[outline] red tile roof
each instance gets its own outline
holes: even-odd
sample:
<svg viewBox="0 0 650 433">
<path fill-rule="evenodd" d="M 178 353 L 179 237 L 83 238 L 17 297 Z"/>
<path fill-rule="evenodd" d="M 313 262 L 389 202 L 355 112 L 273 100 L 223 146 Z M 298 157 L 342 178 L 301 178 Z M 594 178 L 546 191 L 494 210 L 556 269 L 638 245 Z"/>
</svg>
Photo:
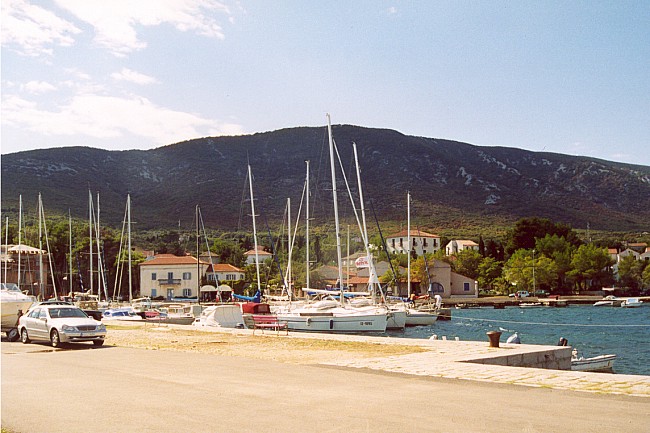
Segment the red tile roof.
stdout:
<svg viewBox="0 0 650 433">
<path fill-rule="evenodd" d="M 441 236 L 434 234 L 433 234 L 420 230 L 414 229 L 416 230 L 412 229 L 410 231 L 412 237 L 421 237 L 434 238 L 438 238 Z M 386 238 L 407 237 L 409 232 L 408 230 L 403 230 L 398 233 L 389 236 Z"/>
<path fill-rule="evenodd" d="M 207 273 L 208 272 L 244 272 L 244 271 L 230 264 L 215 264 L 213 265 L 208 267 Z"/>
<path fill-rule="evenodd" d="M 191 265 L 189 264 L 197 265 L 197 259 L 192 256 L 176 256 L 172 254 L 157 254 L 154 258 L 141 263 L 140 262 L 140 266 L 169 265 Z M 199 263 L 206 265 L 209 263 L 203 262 Z"/>
</svg>

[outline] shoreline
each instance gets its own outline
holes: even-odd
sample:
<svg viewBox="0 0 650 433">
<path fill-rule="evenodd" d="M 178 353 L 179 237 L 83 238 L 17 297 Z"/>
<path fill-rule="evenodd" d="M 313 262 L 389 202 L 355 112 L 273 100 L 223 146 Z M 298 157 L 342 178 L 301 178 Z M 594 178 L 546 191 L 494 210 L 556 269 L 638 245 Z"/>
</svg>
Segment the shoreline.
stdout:
<svg viewBox="0 0 650 433">
<path fill-rule="evenodd" d="M 105 344 L 121 347 L 189 352 L 275 361 L 289 364 L 316 365 L 410 375 L 518 385 L 522 386 L 650 398 L 650 376 L 594 373 L 517 366 L 525 358 L 546 356 L 547 351 L 563 350 L 554 346 L 522 345 L 502 344 L 500 348 L 490 348 L 487 342 L 451 341 L 330 334 L 301 333 L 291 332 L 286 336 L 269 332 L 252 336 L 252 329 L 198 328 L 188 325 L 161 325 L 148 323 L 107 321 L 109 330 Z"/>
</svg>

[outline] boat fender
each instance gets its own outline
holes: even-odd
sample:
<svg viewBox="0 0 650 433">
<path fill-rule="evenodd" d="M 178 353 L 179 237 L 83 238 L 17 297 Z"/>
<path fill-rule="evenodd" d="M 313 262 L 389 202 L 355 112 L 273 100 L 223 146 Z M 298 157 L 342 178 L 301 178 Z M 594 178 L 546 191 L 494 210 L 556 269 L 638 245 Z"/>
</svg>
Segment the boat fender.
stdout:
<svg viewBox="0 0 650 433">
<path fill-rule="evenodd" d="M 306 324 L 309 325 L 311 325 L 311 318 L 308 317 L 306 320 Z"/>
<path fill-rule="evenodd" d="M 329 329 L 332 330 L 334 326 L 333 327 L 334 323 L 334 322 L 331 318 L 329 321 Z"/>
</svg>

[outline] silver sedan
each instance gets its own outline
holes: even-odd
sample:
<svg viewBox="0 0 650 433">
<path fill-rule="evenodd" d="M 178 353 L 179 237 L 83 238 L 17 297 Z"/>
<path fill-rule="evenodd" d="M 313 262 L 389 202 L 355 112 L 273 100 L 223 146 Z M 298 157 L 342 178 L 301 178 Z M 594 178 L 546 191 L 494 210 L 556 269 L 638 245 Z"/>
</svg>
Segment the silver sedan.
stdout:
<svg viewBox="0 0 650 433">
<path fill-rule="evenodd" d="M 33 307 L 19 319 L 18 330 L 22 341 L 25 345 L 33 340 L 49 341 L 53 347 L 58 347 L 63 343 L 92 341 L 95 346 L 103 345 L 106 334 L 106 328 L 104 324 L 91 318 L 81 309 L 73 305 L 65 305 L 57 304 L 51 305 L 41 304 Z"/>
</svg>

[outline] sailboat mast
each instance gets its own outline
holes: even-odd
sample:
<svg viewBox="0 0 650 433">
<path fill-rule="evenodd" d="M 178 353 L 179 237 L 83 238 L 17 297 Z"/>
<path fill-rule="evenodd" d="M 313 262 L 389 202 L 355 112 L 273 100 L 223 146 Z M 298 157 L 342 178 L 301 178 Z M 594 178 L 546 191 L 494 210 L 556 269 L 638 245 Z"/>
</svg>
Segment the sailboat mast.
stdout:
<svg viewBox="0 0 650 433">
<path fill-rule="evenodd" d="M 309 165 L 310 161 L 308 160 L 304 162 L 306 162 L 306 224 L 306 287 L 310 289 L 310 254 L 309 231 L 309 212 L 310 208 L 309 203 L 309 197 L 310 193 L 309 184 Z"/>
<path fill-rule="evenodd" d="M 251 167 L 252 166 L 248 165 L 248 170 L 249 184 L 251 203 L 251 207 L 253 226 L 255 257 L 256 268 L 257 286 L 261 293 L 261 283 L 259 267 L 259 259 L 257 238 L 256 225 L 256 216 L 255 211 L 253 191 L 252 182 L 252 176 Z"/>
<path fill-rule="evenodd" d="M 127 219 L 128 229 L 128 263 L 129 297 L 129 302 L 131 302 L 133 294 L 132 291 L 132 267 L 131 244 L 131 204 L 130 193 L 127 196 L 127 215 L 128 221 Z"/>
<path fill-rule="evenodd" d="M 41 194 L 39 191 L 38 198 L 38 208 L 39 230 L 39 251 L 38 255 L 39 259 L 39 292 L 41 299 L 45 299 L 44 292 L 44 287 L 43 268 L 42 243 L 42 215 L 43 215 Z"/>
<path fill-rule="evenodd" d="M 196 230 L 196 244 L 197 266 L 197 297 L 199 306 L 201 301 L 200 285 L 201 276 L 200 269 L 200 254 L 199 231 L 199 205 L 197 204 L 195 208 Z M 208 252 L 209 254 L 209 249 Z"/>
<path fill-rule="evenodd" d="M 72 233 L 71 212 L 69 208 L 69 272 L 68 276 L 69 280 L 69 295 L 72 296 L 73 286 L 73 279 L 72 274 L 73 276 L 72 259 Z"/>
<path fill-rule="evenodd" d="M 410 190 L 407 194 L 407 249 L 408 247 L 407 256 L 407 292 L 410 299 L 411 293 L 411 242 L 410 219 L 410 203 L 411 201 Z"/>
<path fill-rule="evenodd" d="M 5 248 L 8 248 L 8 217 L 6 217 L 5 230 Z M 8 261 L 5 261 L 4 276 L 4 281 L 6 285 L 7 283 Z"/>
<path fill-rule="evenodd" d="M 21 279 L 21 250 L 22 222 L 22 195 L 19 195 L 19 222 L 18 227 L 19 225 L 18 232 L 18 267 L 17 284 L 20 291 Z"/>
<path fill-rule="evenodd" d="M 331 119 L 329 113 L 327 115 L 330 158 L 331 171 L 333 200 L 335 219 L 336 240 L 339 286 L 342 292 L 343 279 L 340 231 L 338 208 L 337 191 L 335 170 L 334 147 L 331 125 Z M 343 293 L 341 293 L 340 300 L 341 304 L 344 305 L 344 298 Z"/>
<path fill-rule="evenodd" d="M 91 192 L 89 188 L 89 265 L 90 273 L 89 277 L 90 281 L 90 294 L 93 294 L 93 250 L 93 228 L 92 230 L 93 224 L 93 200 Z"/>
<path fill-rule="evenodd" d="M 292 297 L 292 246 L 293 245 L 291 233 L 291 203 L 290 198 L 287 198 L 287 221 L 288 245 L 287 243 L 288 249 L 287 279 L 287 291 L 290 300 Z"/>
</svg>

